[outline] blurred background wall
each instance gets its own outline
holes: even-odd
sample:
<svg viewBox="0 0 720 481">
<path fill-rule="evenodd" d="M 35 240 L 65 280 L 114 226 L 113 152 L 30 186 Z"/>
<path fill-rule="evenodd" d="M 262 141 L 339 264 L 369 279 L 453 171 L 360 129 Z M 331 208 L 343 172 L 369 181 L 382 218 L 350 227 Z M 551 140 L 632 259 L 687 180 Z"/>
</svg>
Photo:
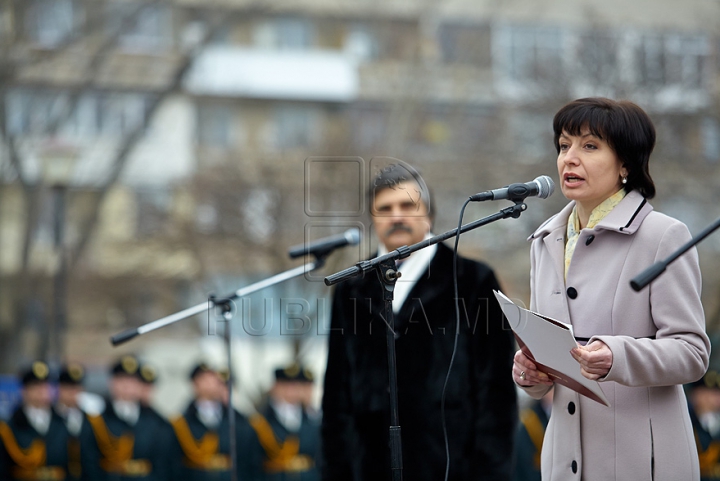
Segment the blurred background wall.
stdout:
<svg viewBox="0 0 720 481">
<path fill-rule="evenodd" d="M 112 348 L 108 337 L 206 301 L 209 294 L 224 295 L 302 263 L 288 258 L 287 247 L 359 226 L 364 232 L 362 245 L 333 253 L 324 269 L 236 301 L 233 348 L 241 408 L 249 411 L 268 386 L 275 367 L 299 357 L 322 377 L 331 290 L 321 280 L 374 251 L 363 193 L 377 168 L 397 158 L 422 171 L 437 202 L 435 233 L 455 228 L 462 203 L 471 194 L 546 174 L 557 179 L 551 124 L 553 113 L 568 100 L 589 95 L 632 99 L 651 114 L 659 134 L 651 169 L 658 188 L 654 208 L 683 220 L 695 234 L 720 216 L 720 3 L 716 0 L 502 0 L 273 0 L 0 0 L 0 373 L 13 374 L 22 363 L 36 358 L 80 361 L 90 370 L 89 387 L 102 393 L 107 365 L 125 352 L 137 353 L 159 368 L 157 407 L 166 414 L 180 410 L 188 397 L 187 372 L 202 357 L 225 363 L 222 327 L 213 313 L 194 316 Z M 510 297 L 528 300 L 529 233 L 566 203 L 559 190 L 549 200 L 529 199 L 527 213 L 462 235 L 461 252 L 491 263 Z M 720 322 L 720 233 L 699 245 L 704 281 L 703 295 L 709 333 L 716 336 Z M 468 207 L 465 223 L 493 213 L 505 204 L 489 203 Z"/>
</svg>

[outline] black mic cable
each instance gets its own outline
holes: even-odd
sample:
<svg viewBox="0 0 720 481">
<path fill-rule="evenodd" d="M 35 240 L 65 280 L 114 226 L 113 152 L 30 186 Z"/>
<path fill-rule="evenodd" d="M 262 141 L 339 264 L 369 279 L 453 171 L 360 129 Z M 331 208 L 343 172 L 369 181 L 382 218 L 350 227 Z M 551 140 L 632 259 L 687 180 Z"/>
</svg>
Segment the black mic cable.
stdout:
<svg viewBox="0 0 720 481">
<path fill-rule="evenodd" d="M 453 252 L 453 282 L 455 303 L 456 319 L 455 339 L 454 339 L 451 357 L 442 391 L 441 400 L 441 417 L 444 439 L 446 459 L 445 481 L 449 480 L 450 456 L 449 443 L 445 413 L 445 407 L 446 391 L 456 354 L 460 329 L 460 318 L 459 299 L 458 276 L 457 270 L 458 258 L 458 247 L 464 212 L 467 206 L 472 200 L 468 198 L 463 205 L 460 213 Z"/>
</svg>

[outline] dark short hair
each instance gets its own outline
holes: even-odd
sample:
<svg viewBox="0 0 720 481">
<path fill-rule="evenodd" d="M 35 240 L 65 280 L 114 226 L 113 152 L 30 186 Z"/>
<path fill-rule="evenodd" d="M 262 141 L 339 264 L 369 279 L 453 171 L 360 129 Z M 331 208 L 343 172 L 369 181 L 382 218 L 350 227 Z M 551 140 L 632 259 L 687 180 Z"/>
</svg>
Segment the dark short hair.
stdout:
<svg viewBox="0 0 720 481">
<path fill-rule="evenodd" d="M 435 209 L 430 190 L 423 179 L 418 170 L 406 164 L 392 164 L 379 170 L 371 183 L 368 196 L 369 202 L 370 213 L 373 214 L 373 205 L 375 198 L 379 192 L 388 189 L 393 189 L 399 184 L 405 182 L 414 182 L 420 189 L 420 198 L 425 204 L 428 210 L 428 216 L 432 222 L 434 218 Z"/>
<path fill-rule="evenodd" d="M 554 141 L 556 149 L 560 152 L 559 138 L 563 132 L 576 136 L 581 134 L 582 130 L 586 128 L 594 135 L 606 141 L 613 150 L 628 173 L 627 182 L 624 186 L 626 193 L 636 189 L 647 199 L 655 196 L 655 186 L 649 172 L 649 159 L 655 145 L 656 137 L 655 128 L 647 113 L 634 103 L 626 100 L 617 101 L 599 97 L 597 98 L 585 98 L 572 101 L 561 108 L 556 114 L 553 121 Z"/>
</svg>

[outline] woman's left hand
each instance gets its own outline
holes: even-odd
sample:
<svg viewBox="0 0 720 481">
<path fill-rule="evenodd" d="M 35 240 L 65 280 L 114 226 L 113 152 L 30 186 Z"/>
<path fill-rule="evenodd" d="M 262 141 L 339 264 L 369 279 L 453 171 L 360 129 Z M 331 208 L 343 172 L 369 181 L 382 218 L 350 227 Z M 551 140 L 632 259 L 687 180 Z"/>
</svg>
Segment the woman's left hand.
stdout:
<svg viewBox="0 0 720 481">
<path fill-rule="evenodd" d="M 607 375 L 613 363 L 613 354 L 609 347 L 603 341 L 596 340 L 585 346 L 579 346 L 570 351 L 574 359 L 580 363 L 581 367 L 581 372 L 587 379 L 596 380 Z"/>
</svg>

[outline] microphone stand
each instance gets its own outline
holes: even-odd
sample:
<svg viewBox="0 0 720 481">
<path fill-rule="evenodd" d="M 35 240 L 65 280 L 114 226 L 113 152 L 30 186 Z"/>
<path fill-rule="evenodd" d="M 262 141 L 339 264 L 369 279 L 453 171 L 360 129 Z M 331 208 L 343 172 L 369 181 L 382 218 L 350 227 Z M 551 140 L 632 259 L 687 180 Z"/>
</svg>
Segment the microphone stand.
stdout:
<svg viewBox="0 0 720 481">
<path fill-rule="evenodd" d="M 427 239 L 410 246 L 403 246 L 387 254 L 368 260 L 358 262 L 355 266 L 323 278 L 327 287 L 360 275 L 372 269 L 376 270 L 379 279 L 382 284 L 385 316 L 388 328 L 386 332 L 389 382 L 390 410 L 389 444 L 391 477 L 392 481 L 402 481 L 402 453 L 401 430 L 399 418 L 394 316 L 392 306 L 395 283 L 400 274 L 396 271 L 395 260 L 406 258 L 414 252 L 445 240 L 459 234 L 457 228 Z M 511 217 L 518 218 L 527 207 L 521 200 L 515 200 L 515 205 L 504 209 L 496 213 L 463 226 L 459 230 L 460 234 L 498 220 Z"/>
<path fill-rule="evenodd" d="M 664 260 L 659 261 L 647 268 L 641 273 L 631 280 L 630 284 L 633 289 L 638 292 L 646 286 L 666 270 L 667 266 L 688 250 L 700 242 L 706 237 L 716 230 L 720 225 L 720 217 L 714 223 L 707 227 L 698 235 L 679 248 L 672 254 Z"/>
<path fill-rule="evenodd" d="M 228 377 L 227 381 L 228 393 L 227 413 L 229 422 L 229 443 L 231 466 L 231 481 L 238 481 L 237 472 L 236 423 L 233 405 L 233 383 L 232 350 L 231 341 L 232 301 L 237 298 L 241 298 L 260 290 L 315 270 L 322 267 L 330 251 L 314 254 L 317 259 L 304 265 L 286 271 L 246 287 L 242 288 L 227 296 L 221 297 L 210 296 L 207 302 L 195 306 L 146 324 L 140 327 L 128 329 L 111 337 L 111 343 L 115 346 L 124 343 L 137 336 L 144 334 L 215 307 L 219 310 L 226 323 L 224 334 L 226 345 L 228 368 Z"/>
</svg>

